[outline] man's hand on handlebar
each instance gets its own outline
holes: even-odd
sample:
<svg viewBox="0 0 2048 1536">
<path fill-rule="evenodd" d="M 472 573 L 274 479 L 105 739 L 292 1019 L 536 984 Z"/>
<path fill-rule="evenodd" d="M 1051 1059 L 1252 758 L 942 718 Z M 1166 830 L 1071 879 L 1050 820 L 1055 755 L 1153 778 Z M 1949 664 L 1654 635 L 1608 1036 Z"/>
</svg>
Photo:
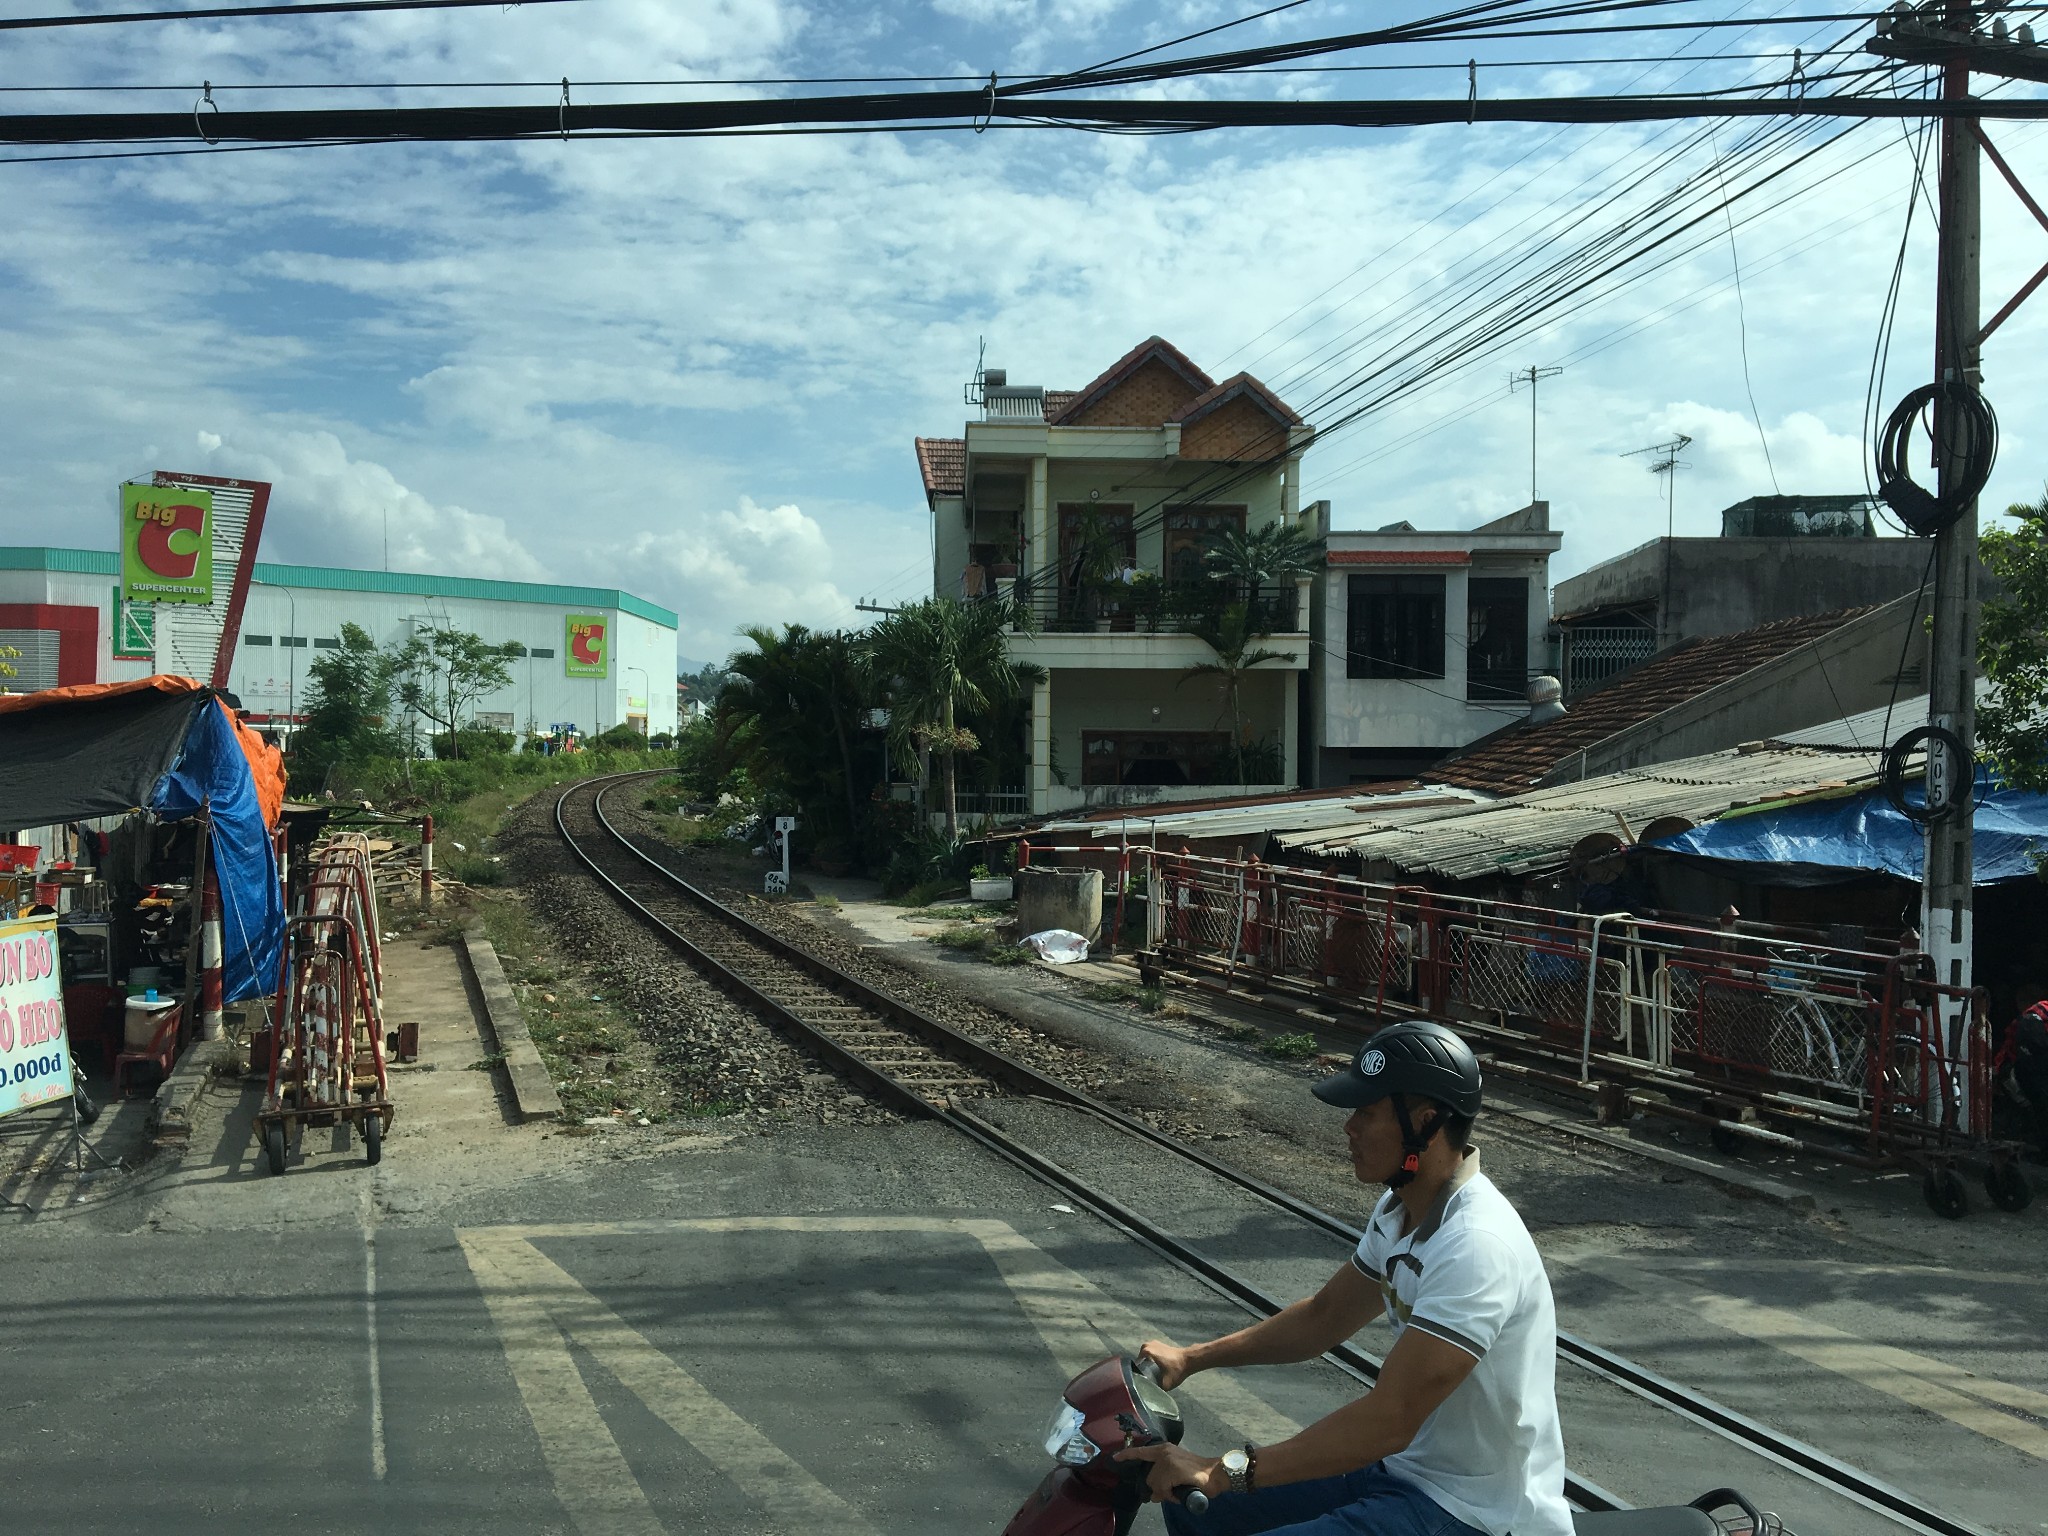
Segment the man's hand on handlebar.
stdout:
<svg viewBox="0 0 2048 1536">
<path fill-rule="evenodd" d="M 1156 1378 L 1160 1386 L 1169 1391 L 1175 1390 L 1191 1373 L 1188 1366 L 1188 1353 L 1185 1349 L 1162 1340 L 1149 1340 L 1140 1348 L 1140 1359 L 1156 1363 L 1158 1370 Z"/>
<path fill-rule="evenodd" d="M 1162 1443 L 1131 1448 L 1118 1452 L 1114 1458 L 1119 1462 L 1138 1460 L 1153 1463 L 1146 1480 L 1150 1501 L 1163 1503 L 1181 1500 L 1193 1488 L 1212 1498 L 1228 1491 L 1229 1484 L 1217 1458 L 1203 1456 L 1176 1445 Z"/>
</svg>

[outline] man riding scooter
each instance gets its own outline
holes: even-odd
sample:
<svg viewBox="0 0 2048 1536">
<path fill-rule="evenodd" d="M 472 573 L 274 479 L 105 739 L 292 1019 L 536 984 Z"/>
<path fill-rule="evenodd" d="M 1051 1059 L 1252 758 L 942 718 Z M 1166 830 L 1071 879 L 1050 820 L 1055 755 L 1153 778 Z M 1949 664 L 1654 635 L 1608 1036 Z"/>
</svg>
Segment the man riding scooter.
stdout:
<svg viewBox="0 0 2048 1536">
<path fill-rule="evenodd" d="M 1172 1443 L 1135 1447 L 1117 1458 L 1152 1462 L 1147 1485 L 1175 1536 L 1467 1536 L 1572 1536 L 1572 1520 L 1563 1496 L 1565 1463 L 1554 1389 L 1556 1330 L 1551 1290 L 1539 1255 L 1515 1209 L 1484 1174 L 1466 1138 L 1483 1100 L 1478 1060 L 1453 1030 L 1431 1022 L 1401 1022 L 1377 1031 L 1346 1070 L 1314 1085 L 1318 1099 L 1353 1111 L 1344 1126 L 1356 1178 L 1388 1186 L 1353 1257 L 1315 1294 L 1240 1332 L 1185 1348 L 1154 1340 L 1142 1347 L 1168 1390 L 1198 1370 L 1313 1360 L 1385 1312 L 1395 1337 L 1373 1390 L 1283 1441 L 1206 1456 Z M 1210 1496 L 1207 1511 L 1195 1514 L 1174 1500 L 1189 1485 Z"/>
</svg>

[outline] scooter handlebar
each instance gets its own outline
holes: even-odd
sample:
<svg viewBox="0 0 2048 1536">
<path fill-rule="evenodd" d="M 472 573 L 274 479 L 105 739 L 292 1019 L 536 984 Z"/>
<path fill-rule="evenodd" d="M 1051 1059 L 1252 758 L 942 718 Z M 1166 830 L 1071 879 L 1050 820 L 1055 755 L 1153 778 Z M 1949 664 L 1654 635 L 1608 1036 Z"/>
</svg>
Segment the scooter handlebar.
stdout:
<svg viewBox="0 0 2048 1536">
<path fill-rule="evenodd" d="M 1206 1494 L 1200 1489 L 1192 1485 L 1185 1485 L 1174 1490 L 1175 1497 L 1192 1513 L 1199 1514 L 1205 1512 L 1210 1502 Z M 1137 1363 L 1137 1371 L 1155 1384 L 1161 1382 L 1162 1368 L 1159 1362 L 1148 1357 L 1140 1357 Z"/>
</svg>

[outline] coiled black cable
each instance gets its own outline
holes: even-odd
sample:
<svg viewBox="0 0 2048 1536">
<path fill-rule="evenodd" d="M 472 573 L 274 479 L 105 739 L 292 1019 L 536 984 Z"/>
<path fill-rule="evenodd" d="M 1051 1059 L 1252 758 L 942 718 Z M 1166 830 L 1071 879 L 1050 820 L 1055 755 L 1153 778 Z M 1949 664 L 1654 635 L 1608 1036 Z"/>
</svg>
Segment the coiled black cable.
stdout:
<svg viewBox="0 0 2048 1536">
<path fill-rule="evenodd" d="M 1886 750 L 1882 770 L 1882 784 L 1887 800 L 1898 813 L 1921 826 L 1947 818 L 1960 812 L 1974 812 L 1975 784 L 1975 763 L 1956 734 L 1942 727 L 1926 726 L 1907 731 Z M 1944 778 L 1949 790 L 1941 807 L 1933 806 L 1924 792 L 1920 804 L 1909 803 L 1905 796 L 1905 777 L 1910 758 L 1924 744 L 1929 750 L 1929 770 L 1925 782 L 1932 785 L 1932 755 L 1937 746 L 1947 757 L 1949 771 Z"/>
<path fill-rule="evenodd" d="M 1997 420 L 1991 406 L 1979 391 L 1965 383 L 1946 382 L 1923 386 L 1909 393 L 1888 417 L 1880 433 L 1876 450 L 1877 492 L 1914 534 L 1927 538 L 1950 528 L 1974 501 L 1991 476 L 1997 449 Z M 1941 493 L 1932 492 L 1913 481 L 1905 463 L 1911 432 L 1931 405 L 1934 409 L 1933 430 L 1937 461 L 1945 455 L 1957 471 Z"/>
</svg>

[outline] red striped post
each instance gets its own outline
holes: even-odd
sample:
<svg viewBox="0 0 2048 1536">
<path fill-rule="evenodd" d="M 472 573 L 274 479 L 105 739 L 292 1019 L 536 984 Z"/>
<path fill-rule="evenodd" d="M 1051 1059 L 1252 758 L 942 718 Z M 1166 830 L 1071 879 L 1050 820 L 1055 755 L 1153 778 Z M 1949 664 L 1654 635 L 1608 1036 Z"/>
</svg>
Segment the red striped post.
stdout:
<svg viewBox="0 0 2048 1536">
<path fill-rule="evenodd" d="M 431 813 L 421 817 L 421 857 L 420 898 L 423 909 L 431 909 L 433 902 L 434 840 L 434 825 Z"/>
<path fill-rule="evenodd" d="M 222 1029 L 223 1007 L 223 983 L 222 907 L 217 882 L 209 869 L 202 891 L 201 969 L 199 1039 L 210 1040 L 219 1038 Z"/>
</svg>

